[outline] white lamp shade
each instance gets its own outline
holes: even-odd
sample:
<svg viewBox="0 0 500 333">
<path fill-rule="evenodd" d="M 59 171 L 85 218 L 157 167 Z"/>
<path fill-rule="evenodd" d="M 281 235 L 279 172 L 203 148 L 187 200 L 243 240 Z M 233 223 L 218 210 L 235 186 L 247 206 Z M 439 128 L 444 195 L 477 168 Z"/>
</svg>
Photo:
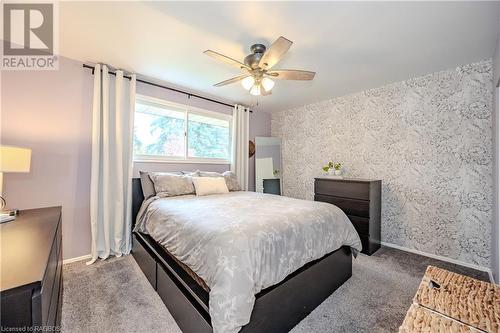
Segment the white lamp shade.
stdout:
<svg viewBox="0 0 500 333">
<path fill-rule="evenodd" d="M 254 77 L 250 76 L 242 80 L 241 83 L 244 88 L 244 89 L 249 90 L 251 89 L 255 82 L 255 81 Z"/>
<path fill-rule="evenodd" d="M 31 153 L 31 149 L 11 146 L 0 146 L 0 172 L 3 172 L 10 173 L 8 172 L 26 173 L 30 171 Z"/>
<path fill-rule="evenodd" d="M 272 80 L 266 77 L 265 76 L 262 80 L 262 86 L 266 92 L 268 92 L 272 90 L 275 84 L 276 83 Z"/>
</svg>

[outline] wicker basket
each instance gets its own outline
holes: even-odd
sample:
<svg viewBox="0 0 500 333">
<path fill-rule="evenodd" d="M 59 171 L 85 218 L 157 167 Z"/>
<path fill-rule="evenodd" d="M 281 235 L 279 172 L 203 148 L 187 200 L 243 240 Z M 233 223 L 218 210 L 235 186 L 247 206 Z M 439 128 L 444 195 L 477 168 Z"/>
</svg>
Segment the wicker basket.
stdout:
<svg viewBox="0 0 500 333">
<path fill-rule="evenodd" d="M 414 303 L 408 312 L 404 322 L 399 332 L 483 332 L 500 333 L 500 286 L 481 281 L 429 265 L 414 298 Z"/>
</svg>

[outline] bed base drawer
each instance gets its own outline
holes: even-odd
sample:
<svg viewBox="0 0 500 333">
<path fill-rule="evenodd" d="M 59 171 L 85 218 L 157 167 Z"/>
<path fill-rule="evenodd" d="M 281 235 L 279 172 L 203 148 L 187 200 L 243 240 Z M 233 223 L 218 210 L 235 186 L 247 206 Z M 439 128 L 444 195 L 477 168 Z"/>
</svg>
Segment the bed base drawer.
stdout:
<svg viewBox="0 0 500 333">
<path fill-rule="evenodd" d="M 210 316 L 193 298 L 187 290 L 182 286 L 168 269 L 158 262 L 157 267 L 157 292 L 169 311 L 175 319 L 177 324 L 181 329 L 183 333 L 212 333 L 212 328 L 210 322 Z"/>
<path fill-rule="evenodd" d="M 317 260 L 313 261 L 290 275 L 282 282 L 263 291 L 256 295 L 256 300 L 249 324 L 243 327 L 240 333 L 250 333 L 263 332 L 284 333 L 288 332 L 334 292 L 340 286 L 352 276 L 352 267 L 351 248 L 343 247 Z M 279 300 L 280 307 L 275 303 Z"/>
<path fill-rule="evenodd" d="M 145 247 L 135 234 L 133 236 L 132 250 L 132 254 L 134 258 L 146 277 L 153 287 L 156 290 L 157 278 L 156 274 L 157 266 L 157 262 L 153 259 L 153 255 L 148 252 Z"/>
</svg>

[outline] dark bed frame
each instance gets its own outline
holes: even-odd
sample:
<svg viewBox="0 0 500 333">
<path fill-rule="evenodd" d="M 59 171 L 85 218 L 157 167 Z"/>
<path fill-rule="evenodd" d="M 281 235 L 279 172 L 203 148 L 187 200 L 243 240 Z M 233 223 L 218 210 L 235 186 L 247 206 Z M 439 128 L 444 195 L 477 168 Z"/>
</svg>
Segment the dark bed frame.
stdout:
<svg viewBox="0 0 500 333">
<path fill-rule="evenodd" d="M 250 321 L 240 332 L 287 332 L 304 318 L 346 281 L 352 276 L 352 259 L 350 247 L 341 248 L 319 259 L 309 263 L 290 275 L 284 280 L 278 284 L 265 289 L 257 294 Z M 133 243 L 132 254 L 141 269 L 168 309 L 183 332 L 188 333 L 212 332 L 210 317 L 208 308 L 209 294 L 178 264 L 171 258 L 161 246 L 148 235 L 133 232 Z M 144 198 L 139 178 L 133 178 L 132 183 L 132 215 L 134 224 L 139 209 Z"/>
</svg>

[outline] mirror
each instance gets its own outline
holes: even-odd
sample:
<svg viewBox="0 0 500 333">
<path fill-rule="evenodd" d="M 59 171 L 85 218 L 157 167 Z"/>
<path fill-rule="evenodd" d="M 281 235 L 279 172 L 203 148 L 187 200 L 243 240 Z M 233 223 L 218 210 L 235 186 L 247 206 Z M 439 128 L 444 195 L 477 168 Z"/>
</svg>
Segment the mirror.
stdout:
<svg viewBox="0 0 500 333">
<path fill-rule="evenodd" d="M 281 163 L 281 139 L 273 137 L 255 137 L 255 179 L 256 183 L 255 186 L 256 192 L 267 193 L 281 195 L 282 182 L 281 179 L 282 168 Z"/>
</svg>

